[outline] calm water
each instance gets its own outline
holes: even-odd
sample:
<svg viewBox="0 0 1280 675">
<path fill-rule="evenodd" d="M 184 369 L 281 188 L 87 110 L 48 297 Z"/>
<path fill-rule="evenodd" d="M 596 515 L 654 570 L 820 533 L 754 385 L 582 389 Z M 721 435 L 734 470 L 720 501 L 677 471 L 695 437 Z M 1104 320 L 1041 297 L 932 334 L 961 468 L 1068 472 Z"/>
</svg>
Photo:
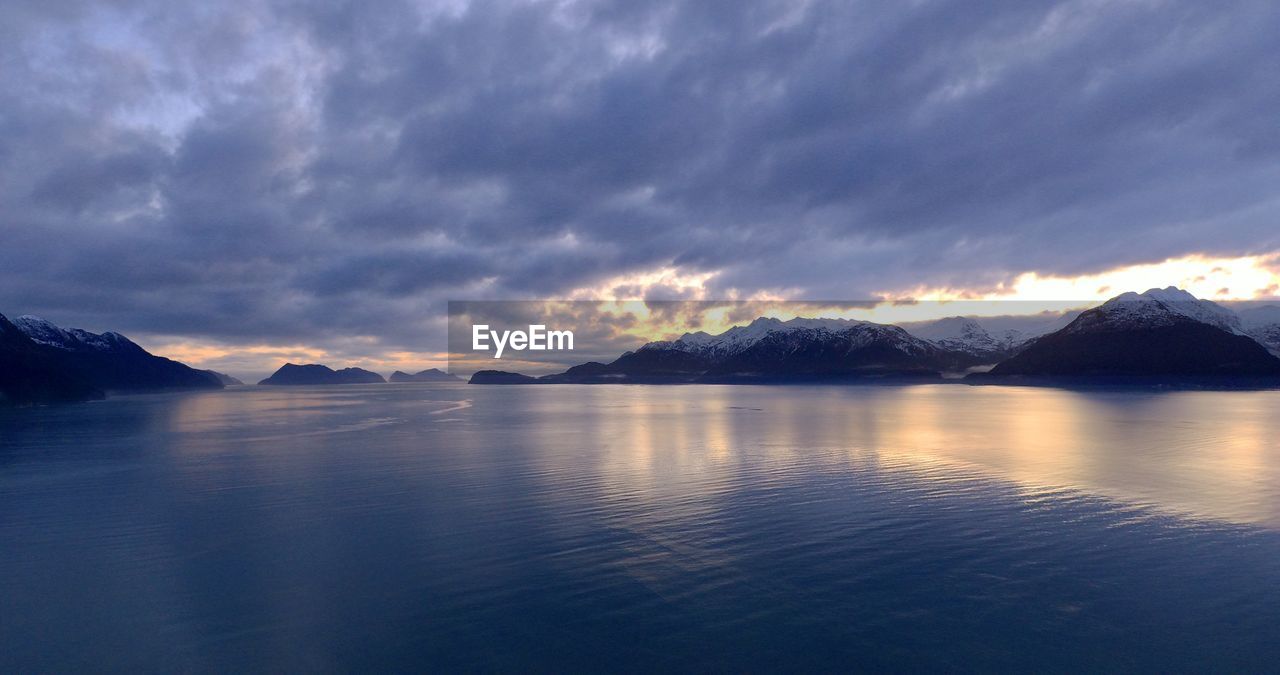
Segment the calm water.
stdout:
<svg viewBox="0 0 1280 675">
<path fill-rule="evenodd" d="M 1096 393 L 954 386 L 886 388 L 383 385 L 300 389 L 239 388 L 216 393 L 122 397 L 88 405 L 0 413 L 0 671 L 92 670 L 727 670 L 867 668 L 1066 670 L 1263 670 L 1280 664 L 1280 392 Z"/>
</svg>

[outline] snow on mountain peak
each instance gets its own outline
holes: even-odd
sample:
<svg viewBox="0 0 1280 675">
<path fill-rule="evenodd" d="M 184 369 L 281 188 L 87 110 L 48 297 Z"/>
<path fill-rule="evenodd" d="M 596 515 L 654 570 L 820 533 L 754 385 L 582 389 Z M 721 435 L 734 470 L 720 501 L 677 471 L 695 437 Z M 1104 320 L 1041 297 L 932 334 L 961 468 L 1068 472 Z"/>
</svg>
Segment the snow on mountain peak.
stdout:
<svg viewBox="0 0 1280 675">
<path fill-rule="evenodd" d="M 962 352 L 974 355 L 993 354 L 1011 349 L 1015 339 L 1013 334 L 996 338 L 977 321 L 968 317 L 954 316 L 912 325 L 908 330 L 913 336 L 926 340 L 943 349 Z"/>
<path fill-rule="evenodd" d="M 686 333 L 674 341 L 649 343 L 645 348 L 671 348 L 700 353 L 732 354 L 745 349 L 774 333 L 802 330 L 823 330 L 833 332 L 841 332 L 857 326 L 876 325 L 863 321 L 848 319 L 808 318 L 798 317 L 784 321 L 774 317 L 759 317 L 744 325 L 734 326 L 716 336 L 703 331 Z"/>
<path fill-rule="evenodd" d="M 69 343 L 75 340 L 71 334 L 52 323 L 40 317 L 32 315 L 22 315 L 13 320 L 14 324 L 33 341 L 37 343 L 69 350 Z"/>
<path fill-rule="evenodd" d="M 1202 302 L 1189 292 L 1174 286 L 1169 286 L 1162 289 L 1158 288 L 1151 288 L 1141 295 L 1166 303 L 1197 303 Z"/>
<path fill-rule="evenodd" d="M 1233 312 L 1211 301 L 1199 299 L 1185 290 L 1170 286 L 1162 289 L 1154 288 L 1142 293 L 1126 292 L 1107 301 L 1099 308 L 1117 320 L 1160 324 L 1169 322 L 1176 315 L 1211 325 L 1234 334 L 1244 335 L 1239 317 Z"/>
<path fill-rule="evenodd" d="M 34 329 L 53 330 L 61 330 L 51 322 L 38 316 L 32 315 L 22 315 L 14 318 L 13 323 L 28 326 Z"/>
<path fill-rule="evenodd" d="M 966 338 L 990 334 L 976 321 L 968 317 L 952 316 L 912 326 L 910 331 L 914 336 L 933 341 Z"/>
<path fill-rule="evenodd" d="M 1084 313 L 1068 312 L 1055 316 L 977 318 L 958 316 L 891 326 L 850 319 L 795 318 L 784 321 L 773 317 L 759 317 L 744 325 L 737 325 L 717 335 L 702 331 L 686 333 L 673 341 L 650 342 L 641 349 L 672 349 L 714 357 L 722 357 L 743 351 L 773 334 L 809 330 L 843 333 L 858 327 L 866 328 L 857 339 L 881 338 L 902 342 L 901 338 L 927 342 L 936 348 L 985 357 L 1007 354 L 1036 337 L 1062 329 L 1087 330 L 1102 323 L 1113 327 L 1170 325 L 1188 319 L 1212 325 L 1233 334 L 1249 336 L 1280 355 L 1280 306 L 1259 307 L 1237 313 L 1214 302 L 1200 299 L 1180 288 L 1170 287 L 1123 293 Z M 905 336 L 891 336 L 892 331 L 905 331 Z M 1077 320 L 1089 314 L 1083 322 Z"/>
<path fill-rule="evenodd" d="M 87 349 L 97 351 L 106 351 L 123 348 L 134 344 L 120 333 L 110 332 L 98 334 L 76 328 L 64 329 L 45 319 L 32 315 L 23 315 L 13 320 L 14 325 L 34 342 L 44 345 L 65 350 Z"/>
</svg>

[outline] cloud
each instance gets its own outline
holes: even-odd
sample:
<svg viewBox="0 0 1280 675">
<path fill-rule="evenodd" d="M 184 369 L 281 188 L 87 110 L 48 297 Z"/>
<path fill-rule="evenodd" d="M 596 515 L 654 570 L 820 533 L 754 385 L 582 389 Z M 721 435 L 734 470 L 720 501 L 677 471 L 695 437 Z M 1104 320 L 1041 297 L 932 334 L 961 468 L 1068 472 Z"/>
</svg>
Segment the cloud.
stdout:
<svg viewBox="0 0 1280 675">
<path fill-rule="evenodd" d="M 880 291 L 925 287 L 989 289 L 1027 272 L 1067 277 L 1194 254 L 1229 257 L 1280 251 L 1274 187 L 1280 179 L 1280 85 L 1271 74 L 1280 69 L 1280 8 L 1268 2 L 923 2 L 585 2 L 299 3 L 260 1 L 199 6 L 155 2 L 10 4 L 0 11 L 0 205 L 0 312 L 36 312 L 66 324 L 226 344 L 310 344 L 344 354 L 441 351 L 446 299 L 562 297 L 664 272 L 705 280 L 698 297 L 867 298 Z M 663 286 L 654 293 L 687 298 L 689 288 Z"/>
</svg>

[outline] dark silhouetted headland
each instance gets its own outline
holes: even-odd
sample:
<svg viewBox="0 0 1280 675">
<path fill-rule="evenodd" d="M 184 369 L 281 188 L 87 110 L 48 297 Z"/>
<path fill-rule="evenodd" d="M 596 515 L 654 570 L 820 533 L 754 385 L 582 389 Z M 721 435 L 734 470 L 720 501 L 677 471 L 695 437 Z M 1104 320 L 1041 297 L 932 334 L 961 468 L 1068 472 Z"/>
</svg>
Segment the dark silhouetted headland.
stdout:
<svg viewBox="0 0 1280 675">
<path fill-rule="evenodd" d="M 469 381 L 470 384 L 535 384 L 539 382 L 537 378 L 517 373 L 493 370 L 482 370 L 473 374 Z"/>
<path fill-rule="evenodd" d="M 79 329 L 63 329 L 48 321 L 32 316 L 23 316 L 11 322 L 0 315 L 0 391 L 8 403 L 24 404 L 90 400 L 102 397 L 104 391 L 139 391 L 190 388 L 220 388 L 224 383 L 213 373 L 194 369 L 184 364 L 151 354 L 123 335 L 113 332 L 97 334 Z"/>
<path fill-rule="evenodd" d="M 396 383 L 429 382 L 463 382 L 463 379 L 440 370 L 436 368 L 432 368 L 411 374 L 400 371 L 394 371 L 389 378 L 389 382 Z"/>
<path fill-rule="evenodd" d="M 258 383 L 260 385 L 316 385 L 386 383 L 382 375 L 358 368 L 346 368 L 336 371 L 324 365 L 314 364 L 299 365 L 288 363 L 277 370 L 274 374 Z"/>
</svg>

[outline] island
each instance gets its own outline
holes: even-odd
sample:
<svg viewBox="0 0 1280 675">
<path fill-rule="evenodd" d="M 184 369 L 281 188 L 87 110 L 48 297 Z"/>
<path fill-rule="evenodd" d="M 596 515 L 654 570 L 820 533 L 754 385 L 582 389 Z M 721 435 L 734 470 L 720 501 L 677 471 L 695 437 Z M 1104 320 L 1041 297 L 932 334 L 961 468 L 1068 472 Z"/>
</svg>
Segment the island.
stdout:
<svg viewBox="0 0 1280 675">
<path fill-rule="evenodd" d="M 390 383 L 420 383 L 424 382 L 443 383 L 460 383 L 465 381 L 463 379 L 435 368 L 432 368 L 411 374 L 398 370 L 392 373 L 389 379 Z"/>
<path fill-rule="evenodd" d="M 380 375 L 364 369 L 352 367 L 336 370 L 320 364 L 299 364 L 286 363 L 268 378 L 260 381 L 258 385 L 333 385 L 385 383 L 385 379 Z"/>
</svg>

